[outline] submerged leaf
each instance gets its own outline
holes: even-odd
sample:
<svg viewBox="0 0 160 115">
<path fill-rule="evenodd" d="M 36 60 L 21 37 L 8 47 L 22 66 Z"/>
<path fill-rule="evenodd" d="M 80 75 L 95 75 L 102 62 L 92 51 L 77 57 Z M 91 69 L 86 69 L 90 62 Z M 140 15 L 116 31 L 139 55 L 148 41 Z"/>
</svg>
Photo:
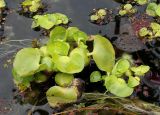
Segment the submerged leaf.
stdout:
<svg viewBox="0 0 160 115">
<path fill-rule="evenodd" d="M 23 49 L 22 49 L 17 53 L 13 63 L 13 67 L 15 71 L 18 75 L 19 76 L 23 77 L 28 76 L 35 74 L 35 73 L 39 68 L 40 66 L 39 62 L 40 64 L 40 55 L 41 57 L 39 49 L 33 48 L 25 48 Z"/>
<path fill-rule="evenodd" d="M 48 90 L 46 93 L 47 98 L 48 102 L 51 107 L 54 107 L 65 104 L 75 102 L 77 101 L 78 93 L 78 91 L 76 87 L 66 88 L 65 88 L 58 86 L 54 86 L 49 89 Z"/>
<path fill-rule="evenodd" d="M 115 63 L 115 53 L 114 49 L 112 45 L 108 39 L 103 37 L 99 35 L 95 35 L 94 38 L 94 48 L 92 53 L 93 57 L 94 60 L 99 69 L 103 71 L 110 72 L 111 72 Z"/>
</svg>

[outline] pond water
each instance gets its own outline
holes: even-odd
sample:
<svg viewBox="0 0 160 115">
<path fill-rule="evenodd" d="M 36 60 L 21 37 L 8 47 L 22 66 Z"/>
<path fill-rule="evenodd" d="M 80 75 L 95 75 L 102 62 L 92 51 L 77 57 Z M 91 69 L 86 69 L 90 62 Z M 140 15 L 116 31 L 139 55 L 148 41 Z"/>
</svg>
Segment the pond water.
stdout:
<svg viewBox="0 0 160 115">
<path fill-rule="evenodd" d="M 34 108 L 35 112 L 34 111 L 33 115 L 47 115 L 51 114 L 54 110 L 50 108 L 48 104 L 45 101 L 42 105 L 34 106 L 34 104 L 25 103 L 21 103 L 21 99 L 19 99 L 19 97 L 16 92 L 17 92 L 14 85 L 12 77 L 12 64 L 8 64 L 11 58 L 12 59 L 14 53 L 19 49 L 25 47 L 31 46 L 31 41 L 36 38 L 44 40 L 44 36 L 42 36 L 41 31 L 34 31 L 31 27 L 32 19 L 23 16 L 18 14 L 17 12 L 19 5 L 23 0 L 6 0 L 8 8 L 10 9 L 10 13 L 6 16 L 6 20 L 4 26 L 4 35 L 6 38 L 6 42 L 1 44 L 0 45 L 0 100 L 0 115 L 24 115 L 28 114 L 28 111 Z M 109 24 L 100 26 L 89 22 L 89 15 L 92 11 L 95 8 L 99 8 L 116 9 L 121 4 L 112 0 L 43 0 L 44 4 L 45 2 L 47 6 L 47 12 L 52 13 L 56 12 L 63 13 L 69 17 L 70 19 L 71 17 L 71 23 L 68 25 L 77 27 L 88 34 L 93 35 L 91 34 L 96 34 L 100 33 L 101 35 L 105 35 L 109 38 L 111 39 L 112 37 L 117 36 L 116 30 L 116 22 L 114 21 L 110 22 Z M 124 19 L 121 20 L 121 25 L 125 24 L 128 20 L 124 18 Z M 122 27 L 122 32 L 125 31 Z M 8 67 L 3 67 L 6 66 Z"/>
</svg>

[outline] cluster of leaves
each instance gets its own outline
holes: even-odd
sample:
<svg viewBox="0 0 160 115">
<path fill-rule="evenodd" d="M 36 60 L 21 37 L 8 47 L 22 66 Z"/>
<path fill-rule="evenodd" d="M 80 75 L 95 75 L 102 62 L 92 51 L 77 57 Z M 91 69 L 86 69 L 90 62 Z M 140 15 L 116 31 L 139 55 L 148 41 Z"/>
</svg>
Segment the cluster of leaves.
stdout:
<svg viewBox="0 0 160 115">
<path fill-rule="evenodd" d="M 160 25 L 157 23 L 156 22 L 152 22 L 149 27 L 144 27 L 139 30 L 139 36 L 143 38 L 149 38 L 147 39 L 152 40 L 154 38 L 160 37 Z"/>
<path fill-rule="evenodd" d="M 143 5 L 148 3 L 150 1 L 148 0 L 135 0 L 133 1 L 140 5 Z"/>
<path fill-rule="evenodd" d="M 124 3 L 135 4 L 141 5 L 144 5 L 148 3 L 150 0 L 120 0 Z"/>
<path fill-rule="evenodd" d="M 136 7 L 135 9 L 131 4 L 124 4 L 126 5 L 122 5 L 120 10 L 119 11 L 119 15 L 123 16 L 126 15 L 131 15 L 136 13 L 137 11 Z"/>
<path fill-rule="evenodd" d="M 107 74 L 102 77 L 99 72 L 93 72 L 91 75 L 91 82 L 96 82 L 103 79 L 105 82 L 106 89 L 113 94 L 121 97 L 125 97 L 131 95 L 133 91 L 135 86 L 139 85 L 139 76 L 143 76 L 149 69 L 149 67 L 143 65 L 138 67 L 132 66 L 128 58 L 121 58 L 115 65 L 115 52 L 113 47 L 109 40 L 99 35 L 93 35 L 92 38 L 94 39 L 93 46 L 93 51 L 89 52 L 87 48 L 86 42 L 88 38 L 87 34 L 75 27 L 70 27 L 67 29 L 60 26 L 56 26 L 50 33 L 50 38 L 47 44 L 38 48 L 24 48 L 19 51 L 16 55 L 13 64 L 13 73 L 15 84 L 18 86 L 19 90 L 23 91 L 30 87 L 32 82 L 38 83 L 42 83 L 46 81 L 51 76 L 48 76 L 44 73 L 56 73 L 54 77 L 57 85 L 49 88 L 46 94 L 49 104 L 53 107 L 63 104 L 68 103 L 75 102 L 79 98 L 82 91 L 77 87 L 78 86 L 73 84 L 75 80 L 77 85 L 78 79 L 74 78 L 74 74 L 82 72 L 85 66 L 89 65 L 90 60 L 92 57 L 97 66 L 101 71 L 105 71 Z M 126 76 L 129 78 L 127 83 L 125 82 L 124 77 Z"/>
<path fill-rule="evenodd" d="M 5 1 L 4 0 L 0 0 L 0 8 L 4 8 L 6 5 Z"/>
<path fill-rule="evenodd" d="M 107 15 L 107 13 L 106 9 L 99 9 L 93 13 L 90 17 L 90 20 L 93 21 L 104 20 L 106 15 Z"/>
<path fill-rule="evenodd" d="M 28 12 L 28 11 L 32 12 L 36 12 L 41 8 L 43 7 L 41 0 L 26 0 L 21 3 L 21 4 L 24 11 L 24 12 Z"/>
<path fill-rule="evenodd" d="M 67 24 L 69 21 L 68 17 L 66 15 L 59 13 L 55 13 L 53 14 L 38 15 L 35 15 L 33 18 L 34 20 L 32 24 L 32 28 L 35 28 L 40 26 L 41 27 L 46 29 L 50 29 L 54 26 L 62 24 Z"/>
<path fill-rule="evenodd" d="M 157 4 L 153 2 L 151 3 L 149 3 L 146 9 L 146 12 L 149 16 L 158 17 L 160 16 L 160 4 Z"/>
<path fill-rule="evenodd" d="M 102 76 L 100 72 L 99 71 L 95 71 L 91 73 L 90 77 L 90 81 L 93 82 L 97 82 L 103 80 L 105 81 L 104 85 L 108 91 L 117 96 L 121 97 L 125 97 L 129 96 L 133 93 L 134 89 L 134 87 L 138 86 L 140 83 L 140 76 L 144 76 L 145 73 L 149 71 L 149 66 L 142 65 L 140 66 L 134 66 L 129 59 L 130 58 L 126 58 L 122 57 L 122 58 L 118 60 L 112 69 L 112 71 L 111 72 L 107 72 L 107 74 Z M 127 82 L 126 80 L 123 80 L 127 78 Z"/>
</svg>

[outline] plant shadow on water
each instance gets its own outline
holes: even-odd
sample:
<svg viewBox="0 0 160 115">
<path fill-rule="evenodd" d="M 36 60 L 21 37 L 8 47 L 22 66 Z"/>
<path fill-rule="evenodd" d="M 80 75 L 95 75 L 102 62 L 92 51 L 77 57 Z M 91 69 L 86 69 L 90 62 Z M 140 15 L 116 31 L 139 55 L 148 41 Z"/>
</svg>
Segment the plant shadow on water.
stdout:
<svg viewBox="0 0 160 115">
<path fill-rule="evenodd" d="M 6 60 L 10 60 L 17 51 L 22 48 L 31 46 L 32 41 L 36 38 L 40 38 L 38 40 L 43 42 L 44 36 L 41 35 L 41 31 L 37 32 L 32 30 L 31 27 L 32 19 L 23 16 L 18 14 L 17 11 L 19 5 L 22 0 L 16 0 L 14 1 L 6 0 L 7 4 L 11 11 L 7 16 L 4 26 L 4 33 L 5 39 L 1 42 L 0 47 L 0 89 L 1 87 L 0 95 L 0 114 L 11 115 L 25 115 L 31 112 L 34 115 L 47 115 L 52 114 L 54 110 L 50 108 L 47 102 L 45 97 L 45 93 L 48 88 L 40 85 L 39 86 L 35 85 L 35 89 L 32 91 L 28 91 L 27 94 L 20 95 L 18 91 L 16 90 L 14 85 L 11 71 L 12 67 L 10 63 Z M 99 33 L 102 35 L 106 35 L 112 41 L 116 43 L 115 39 L 119 38 L 120 33 L 121 43 L 126 38 L 125 34 L 126 32 L 123 28 L 124 24 L 129 21 L 126 18 L 120 19 L 117 18 L 112 20 L 109 24 L 100 26 L 93 24 L 89 22 L 89 15 L 94 8 L 100 8 L 115 9 L 121 4 L 112 0 L 94 0 L 90 1 L 82 0 L 43 0 L 43 1 L 47 6 L 47 12 L 51 13 L 58 12 L 62 13 L 68 16 L 71 20 L 70 26 L 75 26 L 86 32 L 86 33 L 91 35 Z M 85 86 L 87 92 L 91 92 L 100 89 L 102 90 L 99 92 L 104 92 L 105 88 L 103 87 L 101 82 L 96 83 L 91 85 L 87 84 L 89 81 L 89 77 L 87 78 L 93 70 L 97 70 L 94 64 L 87 68 L 80 74 L 76 76 L 79 76 L 86 81 L 86 88 Z M 128 51 L 128 46 L 123 46 L 123 44 L 119 44 L 118 48 Z M 144 49 L 144 47 L 139 44 L 136 50 Z M 106 114 L 107 110 L 103 110 L 100 114 Z M 51 86 L 55 84 L 49 82 L 47 86 Z M 134 49 L 131 45 L 130 51 Z M 133 40 L 133 43 L 140 43 Z M 38 90 L 41 89 L 42 86 L 44 90 Z M 110 111 L 107 113 L 111 115 Z M 40 95 L 37 98 L 37 94 Z M 84 114 L 83 112 L 78 114 Z M 117 114 L 116 113 L 111 114 Z"/>
</svg>

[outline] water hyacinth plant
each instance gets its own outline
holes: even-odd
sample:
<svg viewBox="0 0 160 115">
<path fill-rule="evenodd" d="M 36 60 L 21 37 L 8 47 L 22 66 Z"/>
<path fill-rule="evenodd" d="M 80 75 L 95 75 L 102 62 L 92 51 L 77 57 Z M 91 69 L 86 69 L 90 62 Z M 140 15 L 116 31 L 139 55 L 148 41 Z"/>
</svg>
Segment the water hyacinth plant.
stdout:
<svg viewBox="0 0 160 115">
<path fill-rule="evenodd" d="M 55 14 L 35 15 L 33 18 L 32 28 L 41 27 L 45 29 L 50 29 L 49 39 L 47 43 L 39 47 L 30 47 L 24 48 L 18 51 L 13 62 L 13 70 L 12 70 L 14 81 L 19 90 L 23 92 L 29 88 L 32 88 L 32 83 L 42 84 L 47 82 L 47 80 L 52 79 L 54 84 L 47 90 L 46 94 L 48 102 L 51 107 L 55 107 L 63 105 L 69 103 L 73 103 L 77 101 L 81 96 L 83 92 L 84 87 L 84 81 L 78 78 L 73 77 L 77 74 L 82 72 L 86 66 L 90 65 L 91 58 L 94 61 L 99 70 L 92 73 L 90 77 L 90 81 L 93 82 L 104 81 L 104 85 L 109 92 L 117 96 L 122 97 L 126 97 L 130 96 L 133 92 L 135 87 L 140 84 L 140 77 L 149 71 L 149 66 L 142 65 L 138 66 L 134 65 L 132 58 L 128 55 L 124 55 L 116 62 L 115 51 L 110 41 L 106 38 L 100 35 L 93 35 L 89 36 L 78 28 L 76 27 L 70 27 L 66 28 L 58 25 L 68 23 L 68 17 L 63 14 L 59 13 L 53 13 Z M 91 49 L 94 49 L 90 52 L 88 47 L 87 42 L 91 42 L 93 45 Z M 99 10 L 99 15 L 104 16 L 105 14 L 104 10 Z M 125 10 L 132 9 L 132 7 L 124 6 Z M 105 72 L 105 75 L 101 75 L 101 72 Z"/>
</svg>

